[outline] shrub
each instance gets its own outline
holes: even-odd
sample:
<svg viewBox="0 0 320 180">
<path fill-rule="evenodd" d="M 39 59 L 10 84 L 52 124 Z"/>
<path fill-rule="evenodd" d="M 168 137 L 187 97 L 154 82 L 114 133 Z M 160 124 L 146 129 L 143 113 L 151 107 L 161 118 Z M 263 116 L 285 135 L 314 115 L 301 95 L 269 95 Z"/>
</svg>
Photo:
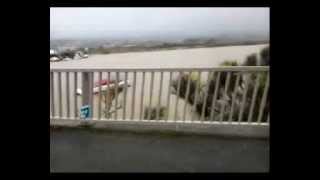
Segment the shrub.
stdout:
<svg viewBox="0 0 320 180">
<path fill-rule="evenodd" d="M 236 83 L 237 73 L 238 72 L 232 72 L 231 74 L 229 87 L 229 91 L 233 91 Z M 219 65 L 222 66 L 239 66 L 238 62 L 235 60 L 227 60 L 223 62 Z M 227 78 L 228 73 L 226 72 L 222 72 L 220 75 L 220 85 L 225 86 Z M 241 82 L 238 83 L 241 84 Z"/>
<path fill-rule="evenodd" d="M 175 90 L 177 93 L 179 80 L 181 81 L 180 84 L 180 86 L 179 97 L 184 98 L 185 98 L 187 92 L 188 82 L 189 77 L 190 77 L 189 94 L 187 98 L 188 102 L 191 104 L 195 103 L 194 102 L 195 94 L 200 92 L 200 88 L 198 88 L 199 90 L 198 92 L 196 92 L 196 85 L 201 86 L 200 83 L 200 81 L 198 75 L 195 73 L 191 73 L 191 75 L 189 74 L 184 74 L 180 76 L 178 76 L 178 78 L 172 82 L 172 86 Z"/>
<path fill-rule="evenodd" d="M 264 73 L 260 75 L 259 84 L 256 97 L 255 104 L 253 112 L 252 121 L 257 121 L 259 112 L 260 105 L 262 100 L 263 94 L 265 87 L 268 73 Z M 247 96 L 247 100 L 246 102 L 247 106 L 250 106 L 253 100 L 253 94 L 257 76 L 255 75 L 254 77 L 252 74 L 248 80 L 248 87 Z M 266 105 L 263 114 L 262 122 L 266 122 L 267 118 L 267 114 L 265 113 L 269 112 L 269 92 L 268 90 Z M 246 109 L 244 113 L 244 116 L 248 116 L 249 112 L 249 109 Z"/>
<path fill-rule="evenodd" d="M 238 62 L 235 60 L 225 60 L 227 61 L 223 61 L 220 65 L 221 66 L 239 66 Z"/>
<path fill-rule="evenodd" d="M 260 53 L 261 61 L 261 65 L 264 66 L 268 66 L 269 64 L 270 57 L 269 50 L 269 46 L 264 48 L 263 48 Z"/>
<path fill-rule="evenodd" d="M 216 74 L 212 73 L 210 77 L 209 76 L 210 79 L 207 84 L 200 85 L 200 83 L 199 78 L 197 73 L 191 73 L 191 75 L 187 74 L 183 74 L 183 75 L 178 77 L 177 80 L 173 81 L 172 85 L 175 90 L 177 91 L 178 87 L 178 82 L 180 78 L 180 82 L 181 80 L 179 97 L 184 98 L 186 94 L 189 75 L 190 77 L 190 89 L 188 98 L 188 102 L 193 105 L 195 103 L 196 103 L 196 111 L 199 115 L 202 113 L 202 109 L 205 103 L 206 103 L 205 111 L 204 110 L 204 115 L 207 119 L 210 116 L 213 96 L 214 96 L 215 89 L 217 78 Z M 225 85 L 226 83 L 227 73 L 223 72 L 220 74 L 219 87 L 216 101 L 221 100 L 225 100 L 226 96 L 223 96 L 224 92 Z M 236 72 L 232 72 L 231 74 L 228 91 L 227 94 L 228 103 L 229 103 L 231 95 L 234 90 L 237 76 Z M 237 65 L 236 61 L 226 61 L 222 64 L 230 66 L 235 66 Z M 208 89 L 206 102 L 203 101 L 207 90 Z M 197 102 L 193 102 L 197 94 L 198 98 Z M 196 88 L 197 84 L 199 86 L 198 90 L 196 93 Z M 218 104 L 215 105 L 219 106 Z"/>
<path fill-rule="evenodd" d="M 256 74 L 252 74 L 248 76 L 245 80 L 242 75 L 240 75 L 239 86 L 235 87 L 238 72 L 231 72 L 231 74 L 227 94 L 224 93 L 228 72 L 221 72 L 218 92 L 215 107 L 215 118 L 219 118 L 222 105 L 224 105 L 225 109 L 224 114 L 224 120 L 227 120 L 229 118 L 232 101 L 232 95 L 235 89 L 236 88 L 237 92 L 236 92 L 233 116 L 232 121 L 238 121 L 240 110 L 242 104 L 242 100 L 244 93 L 244 87 L 240 86 L 244 83 L 248 86 L 246 99 L 243 112 L 242 121 L 247 121 L 249 114 L 250 110 L 250 106 L 252 102 L 252 96 L 256 80 Z M 216 86 L 217 79 L 216 72 L 209 77 L 210 79 L 207 84 L 203 84 L 203 86 L 199 80 L 198 72 L 194 72 L 190 74 L 184 74 L 178 77 L 172 84 L 173 88 L 177 91 L 179 78 L 181 81 L 179 96 L 182 98 L 185 98 L 187 87 L 188 79 L 190 76 L 190 89 L 188 101 L 191 105 L 196 104 L 196 114 L 201 115 L 204 104 L 204 100 L 205 94 L 208 88 L 206 103 L 206 107 L 204 109 L 204 113 L 205 119 L 209 120 L 208 119 L 210 115 L 212 106 L 212 102 Z M 267 76 L 266 72 L 260 76 L 260 81 L 253 113 L 252 121 L 256 121 L 258 119 L 259 109 L 262 99 L 263 93 L 265 86 Z M 253 66 L 257 65 L 257 58 L 256 54 L 251 54 L 253 55 L 248 56 L 246 60 L 242 65 L 249 66 Z M 224 66 L 238 66 L 238 63 L 235 61 L 226 60 L 219 65 Z M 267 119 L 267 112 L 269 112 L 269 100 L 267 97 L 267 101 L 262 121 L 264 123 Z M 198 95 L 198 101 L 194 102 L 195 95 Z M 199 91 L 195 92 L 197 84 L 199 87 Z M 216 120 L 218 119 L 211 119 Z"/>
<path fill-rule="evenodd" d="M 247 57 L 245 61 L 244 60 L 243 66 L 257 66 L 258 65 L 257 61 L 258 63 L 257 59 L 257 55 L 256 54 L 252 54 L 248 56 Z"/>
<path fill-rule="evenodd" d="M 157 107 L 145 107 L 144 110 L 144 119 L 151 120 L 159 120 L 163 119 L 167 116 L 168 112 L 167 113 L 167 108 L 162 106 L 162 107 L 159 108 L 159 119 L 157 119 L 157 114 L 158 110 Z M 151 112 L 150 117 L 150 119 L 148 119 L 149 112 L 150 114 Z"/>
</svg>

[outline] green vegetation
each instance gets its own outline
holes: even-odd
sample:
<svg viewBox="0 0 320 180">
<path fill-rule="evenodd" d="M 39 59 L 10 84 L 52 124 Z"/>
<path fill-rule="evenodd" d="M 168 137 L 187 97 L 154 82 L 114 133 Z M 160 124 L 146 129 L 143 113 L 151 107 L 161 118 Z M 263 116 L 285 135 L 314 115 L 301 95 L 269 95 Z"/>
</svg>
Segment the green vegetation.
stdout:
<svg viewBox="0 0 320 180">
<path fill-rule="evenodd" d="M 269 62 L 270 58 L 270 54 L 269 50 L 270 48 L 268 47 L 270 46 L 266 47 L 263 49 L 262 50 L 260 53 L 261 60 L 261 64 L 262 66 L 266 66 L 269 65 L 270 61 Z"/>
<path fill-rule="evenodd" d="M 173 81 L 172 86 L 177 92 L 178 82 L 180 79 L 181 83 L 179 95 L 181 98 L 185 98 L 188 83 L 188 79 L 190 75 L 190 92 L 188 99 L 188 103 L 192 104 L 196 103 L 196 111 L 200 116 L 201 114 L 203 106 L 206 105 L 204 115 L 206 120 L 218 120 L 223 106 L 224 110 L 224 120 L 228 120 L 229 117 L 234 93 L 234 104 L 233 121 L 238 121 L 238 117 L 241 110 L 240 108 L 243 102 L 243 95 L 246 93 L 246 99 L 243 110 L 242 121 L 246 121 L 248 119 L 250 111 L 250 107 L 253 100 L 253 94 L 258 75 L 254 74 L 249 75 L 247 74 L 240 74 L 240 72 L 230 72 L 230 77 L 229 86 L 227 91 L 225 94 L 225 88 L 228 76 L 228 72 L 220 72 L 220 76 L 219 85 L 214 112 L 215 112 L 215 119 L 210 119 L 210 115 L 212 107 L 214 95 L 218 78 L 217 77 L 217 73 L 211 74 L 210 78 L 207 84 L 201 84 L 199 78 L 198 73 L 193 72 L 190 74 L 184 74 Z M 259 110 L 267 78 L 268 73 L 261 73 L 259 81 L 259 84 L 255 101 L 255 105 L 253 111 L 252 121 L 256 121 L 258 118 Z M 245 61 L 241 66 L 256 66 L 259 64 L 257 54 L 252 54 L 247 57 Z M 262 65 L 269 65 L 269 47 L 265 47 L 260 53 L 260 60 Z M 239 66 L 236 60 L 227 60 L 220 64 L 222 66 Z M 262 121 L 264 123 L 267 119 L 267 112 L 269 112 L 269 94 L 267 95 L 267 101 Z M 197 94 L 198 98 L 198 102 L 194 102 L 194 98 Z M 203 100 L 207 91 L 207 98 L 205 103 Z M 236 86 L 237 78 L 239 78 L 238 86 Z M 196 93 L 196 86 L 199 85 L 198 91 Z M 244 90 L 247 85 L 247 92 Z"/>
<path fill-rule="evenodd" d="M 159 107 L 159 112 L 158 111 L 158 108 L 156 107 L 145 107 L 144 110 L 144 119 L 153 120 L 163 120 L 166 116 L 168 112 L 167 113 L 167 108 L 165 107 Z M 159 119 L 157 119 L 157 112 L 158 114 L 159 113 Z M 149 116 L 150 113 L 150 118 L 148 118 Z"/>
<path fill-rule="evenodd" d="M 89 51 L 91 54 L 109 54 L 110 52 L 110 50 L 101 46 L 97 48 L 90 48 Z"/>
<path fill-rule="evenodd" d="M 222 66 L 239 66 L 238 62 L 235 60 L 227 60 L 223 62 L 219 65 Z"/>
<path fill-rule="evenodd" d="M 256 54 L 252 54 L 248 56 L 247 57 L 244 63 L 243 62 L 243 66 L 257 66 L 258 64 L 257 55 Z"/>
<path fill-rule="evenodd" d="M 189 77 L 190 76 L 189 94 L 187 98 L 188 102 L 192 104 L 193 104 L 195 97 L 196 93 L 199 93 L 200 92 L 200 88 L 199 87 L 197 92 L 196 91 L 197 84 L 199 86 L 201 86 L 198 73 L 191 73 L 191 76 L 189 74 L 184 74 L 178 77 L 179 80 L 180 78 L 181 83 L 180 84 L 180 90 L 179 95 L 181 98 L 185 98 L 187 90 L 188 81 Z M 172 83 L 172 85 L 177 92 L 178 86 L 178 80 L 175 80 Z"/>
</svg>

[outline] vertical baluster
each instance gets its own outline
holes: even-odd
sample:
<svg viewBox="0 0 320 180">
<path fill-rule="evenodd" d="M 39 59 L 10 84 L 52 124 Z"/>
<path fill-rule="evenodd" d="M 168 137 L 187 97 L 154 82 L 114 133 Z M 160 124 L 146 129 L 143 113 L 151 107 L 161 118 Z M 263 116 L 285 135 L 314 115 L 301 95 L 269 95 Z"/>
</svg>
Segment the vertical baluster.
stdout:
<svg viewBox="0 0 320 180">
<path fill-rule="evenodd" d="M 89 90 L 89 94 L 91 110 L 91 117 L 93 120 L 94 116 L 94 108 L 95 110 L 94 103 L 94 93 L 93 89 L 94 85 L 94 72 L 90 72 L 89 75 L 89 83 L 90 87 Z"/>
<path fill-rule="evenodd" d="M 228 121 L 231 122 L 232 120 L 234 109 L 234 107 L 236 99 L 237 91 L 240 79 L 240 74 L 237 74 L 236 79 L 236 81 L 234 89 L 232 96 L 232 101 L 231 108 Z"/>
<path fill-rule="evenodd" d="M 181 82 L 182 72 L 179 72 L 178 79 L 178 83 L 176 98 L 175 111 L 174 118 L 175 122 L 177 120 L 178 108 L 179 100 L 180 90 Z"/>
<path fill-rule="evenodd" d="M 189 72 L 187 84 L 187 88 L 185 96 L 185 103 L 183 113 L 183 121 L 187 120 L 186 119 L 186 108 L 188 103 L 190 91 L 191 74 L 193 72 Z"/>
<path fill-rule="evenodd" d="M 253 94 L 251 100 L 252 98 L 251 106 L 250 104 L 250 109 L 249 113 L 248 122 L 252 122 L 253 111 L 255 106 L 256 99 L 259 85 L 260 79 L 261 74 L 259 73 L 256 78 L 256 80 Z"/>
<path fill-rule="evenodd" d="M 200 119 L 202 121 L 204 121 L 205 113 L 206 108 L 207 104 L 208 90 L 209 92 L 210 77 L 211 73 L 209 70 L 208 74 L 206 86 L 205 94 L 203 103 L 202 108 Z"/>
<path fill-rule="evenodd" d="M 55 117 L 55 111 L 54 96 L 54 72 L 50 72 L 50 93 L 51 109 L 52 117 Z"/>
<path fill-rule="evenodd" d="M 101 87 L 102 89 L 101 85 L 102 87 L 101 83 L 102 77 L 102 72 L 99 72 L 98 83 L 99 81 L 99 92 L 97 93 L 99 93 L 98 108 L 98 119 L 101 120 L 101 96 L 102 92 Z"/>
<path fill-rule="evenodd" d="M 77 118 L 78 116 L 78 99 L 77 95 L 78 81 L 77 83 L 78 79 L 78 73 L 76 72 L 74 72 L 74 117 Z"/>
<path fill-rule="evenodd" d="M 66 78 L 65 76 L 66 80 L 66 98 L 67 104 L 66 102 L 67 106 L 66 104 L 67 108 L 67 118 L 70 118 L 70 94 L 69 79 L 69 72 L 66 72 Z"/>
<path fill-rule="evenodd" d="M 172 73 L 170 70 L 169 75 L 169 83 L 168 87 L 167 102 L 167 107 L 166 105 L 167 109 L 166 120 L 169 120 L 170 104 L 170 98 L 171 92 L 172 78 Z"/>
<path fill-rule="evenodd" d="M 225 87 L 224 91 L 224 95 L 222 96 L 225 96 L 221 99 L 226 99 L 226 101 L 224 101 L 223 105 L 222 103 L 221 112 L 220 121 L 223 121 L 224 117 L 224 113 L 226 104 L 224 103 L 227 103 L 228 92 L 229 84 L 230 84 L 231 72 L 228 72 L 227 75 Z"/>
<path fill-rule="evenodd" d="M 140 115 L 140 120 L 144 119 L 143 118 L 143 114 L 144 110 L 143 108 L 144 104 L 144 93 L 145 79 L 145 72 L 141 72 L 143 73 L 142 76 L 142 88 L 141 93 L 140 108 L 140 113 L 139 117 Z"/>
<path fill-rule="evenodd" d="M 156 119 L 159 120 L 160 120 L 159 115 L 160 117 L 160 113 L 161 101 L 162 91 L 163 77 L 163 73 L 161 70 L 160 75 L 160 87 L 158 100 L 157 113 Z"/>
<path fill-rule="evenodd" d="M 118 119 L 118 115 L 117 111 L 118 107 L 118 92 L 119 86 L 118 88 L 119 78 L 119 72 L 116 72 L 116 76 L 115 89 L 115 109 L 114 107 L 115 111 L 115 117 L 114 115 L 115 119 L 116 121 Z"/>
<path fill-rule="evenodd" d="M 152 71 L 151 74 L 150 93 L 149 109 L 148 114 L 148 120 L 152 119 L 151 118 L 152 108 L 152 97 L 153 89 L 153 85 L 154 81 L 153 83 L 154 79 L 154 71 Z"/>
<path fill-rule="evenodd" d="M 107 90 L 105 94 L 105 107 L 106 105 L 105 109 L 106 107 L 105 114 L 106 118 L 109 119 L 110 117 L 109 111 L 111 108 L 112 97 L 111 97 L 112 95 L 110 87 L 110 72 L 107 72 L 107 77 L 108 81 L 107 86 Z"/>
<path fill-rule="evenodd" d="M 266 104 L 268 90 L 269 88 L 269 75 L 267 72 L 267 77 L 266 84 L 264 90 L 263 95 L 260 106 L 259 114 L 258 119 L 258 123 L 261 123 L 264 109 Z"/>
<path fill-rule="evenodd" d="M 246 78 L 244 84 L 245 82 L 245 87 L 243 96 L 241 105 L 240 110 L 238 121 L 239 122 L 243 121 L 242 120 L 243 114 L 245 109 L 246 103 L 246 99 L 247 93 L 249 86 L 248 78 Z"/>
<path fill-rule="evenodd" d="M 58 72 L 58 84 L 59 98 L 59 118 L 62 118 L 62 87 L 61 82 L 62 84 L 61 79 L 61 72 Z"/>
<path fill-rule="evenodd" d="M 201 75 L 201 71 L 198 72 L 198 77 L 196 81 L 196 87 L 194 101 L 193 108 L 192 108 L 194 112 L 193 111 L 192 118 L 192 122 L 195 118 L 196 113 L 197 115 L 197 105 L 196 107 L 197 103 L 200 89 Z"/>
<path fill-rule="evenodd" d="M 125 86 L 124 91 L 124 96 L 123 111 L 123 120 L 127 119 L 126 118 L 126 112 L 127 98 L 127 94 L 128 82 L 127 84 L 128 78 L 128 72 L 125 72 L 125 84 L 124 88 Z"/>
<path fill-rule="evenodd" d="M 134 80 L 133 78 L 133 87 L 132 96 L 132 100 L 131 111 L 132 109 L 131 114 L 131 120 L 135 119 L 134 118 L 135 112 L 135 98 L 136 84 L 136 71 L 134 71 L 133 76 Z"/>
<path fill-rule="evenodd" d="M 210 115 L 210 120 L 214 120 L 215 116 L 214 118 L 215 113 L 215 109 L 217 98 L 219 91 L 220 82 L 221 72 L 217 72 L 217 78 L 214 80 L 216 80 L 215 83 L 215 87 L 214 94 L 212 100 L 211 110 Z"/>
</svg>

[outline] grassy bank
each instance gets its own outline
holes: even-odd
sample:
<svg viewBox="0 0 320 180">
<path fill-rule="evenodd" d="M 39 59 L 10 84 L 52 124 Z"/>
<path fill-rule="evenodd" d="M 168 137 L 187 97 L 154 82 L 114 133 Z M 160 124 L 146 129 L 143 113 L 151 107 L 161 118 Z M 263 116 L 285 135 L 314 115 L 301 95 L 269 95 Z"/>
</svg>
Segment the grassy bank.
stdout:
<svg viewBox="0 0 320 180">
<path fill-rule="evenodd" d="M 218 47 L 237 46 L 254 45 L 267 44 L 270 42 L 268 41 L 257 41 L 253 42 L 244 42 L 224 43 L 220 43 L 200 44 L 183 44 L 169 43 L 165 43 L 161 45 L 155 46 L 138 46 L 140 45 L 129 47 L 120 47 L 122 46 L 117 47 L 113 47 L 107 48 L 108 47 L 89 48 L 90 55 L 91 54 L 109 54 L 118 53 L 137 52 L 158 51 L 174 50 L 178 49 L 182 49 L 203 48 Z"/>
</svg>

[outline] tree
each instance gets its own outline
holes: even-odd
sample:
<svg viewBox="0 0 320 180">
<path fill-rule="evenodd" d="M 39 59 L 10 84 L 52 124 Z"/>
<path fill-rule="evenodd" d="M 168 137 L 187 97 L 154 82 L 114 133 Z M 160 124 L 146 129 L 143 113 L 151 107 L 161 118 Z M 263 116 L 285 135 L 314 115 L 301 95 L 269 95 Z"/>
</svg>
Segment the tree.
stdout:
<svg viewBox="0 0 320 180">
<path fill-rule="evenodd" d="M 268 46 L 264 48 L 263 48 L 260 53 L 261 61 L 261 65 L 263 66 L 267 66 L 269 65 L 270 57 L 269 50 L 269 46 Z"/>
<path fill-rule="evenodd" d="M 256 54 L 252 54 L 248 56 L 247 57 L 245 61 L 244 60 L 243 66 L 257 66 L 258 65 L 257 61 L 258 63 L 257 59 L 257 55 Z"/>
</svg>

